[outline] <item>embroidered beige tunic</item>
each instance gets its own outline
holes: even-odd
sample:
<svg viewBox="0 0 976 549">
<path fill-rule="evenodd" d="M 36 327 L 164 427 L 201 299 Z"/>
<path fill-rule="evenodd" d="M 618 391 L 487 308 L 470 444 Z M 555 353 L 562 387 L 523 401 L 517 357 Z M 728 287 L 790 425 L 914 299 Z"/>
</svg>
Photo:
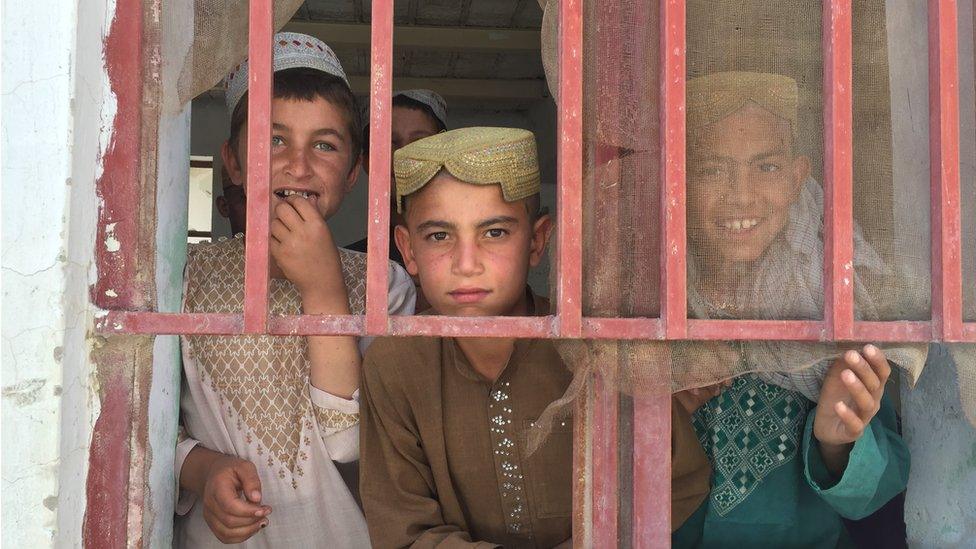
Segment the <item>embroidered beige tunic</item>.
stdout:
<svg viewBox="0 0 976 549">
<path fill-rule="evenodd" d="M 269 526 L 241 545 L 245 547 L 369 547 L 364 518 L 332 461 L 346 462 L 358 459 L 359 391 L 349 401 L 310 386 L 305 337 L 237 336 L 186 336 L 181 339 L 184 371 L 181 407 L 185 435 L 177 446 L 176 465 L 177 477 L 188 452 L 197 444 L 254 462 L 262 482 L 263 502 L 273 507 Z M 184 312 L 239 313 L 243 308 L 244 240 L 239 238 L 190 246 L 185 277 Z M 194 505 L 194 494 L 183 492 L 177 507 L 175 545 L 183 547 L 222 547 L 202 517 L 202 505 Z M 352 314 L 362 314 L 365 306 L 366 254 L 339 249 Z M 415 294 L 413 282 L 401 267 L 390 263 L 389 309 L 392 314 L 413 314 Z M 272 315 L 301 313 L 300 295 L 288 280 L 271 280 L 269 306 Z M 369 342 L 360 340 L 361 353 Z"/>
</svg>

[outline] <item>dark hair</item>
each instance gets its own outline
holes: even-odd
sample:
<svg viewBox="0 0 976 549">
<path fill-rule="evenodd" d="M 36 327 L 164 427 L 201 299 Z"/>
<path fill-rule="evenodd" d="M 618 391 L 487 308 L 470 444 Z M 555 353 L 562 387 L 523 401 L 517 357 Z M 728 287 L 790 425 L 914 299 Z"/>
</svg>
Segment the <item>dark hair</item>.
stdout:
<svg viewBox="0 0 976 549">
<path fill-rule="evenodd" d="M 357 158 L 362 150 L 363 132 L 356 100 L 346 82 L 340 78 L 314 69 L 301 67 L 277 71 L 274 76 L 273 98 L 307 101 L 312 101 L 317 97 L 323 98 L 340 110 L 345 120 L 351 141 L 353 158 Z M 247 103 L 248 95 L 246 91 L 231 115 L 229 143 L 236 152 L 242 128 L 247 118 Z"/>
<path fill-rule="evenodd" d="M 439 132 L 447 130 L 444 122 L 440 120 L 431 108 L 431 107 L 419 101 L 413 99 L 404 95 L 397 95 L 392 98 L 392 108 L 399 107 L 422 112 L 433 122 Z M 368 154 L 369 140 L 369 122 L 368 118 L 362 121 L 365 126 L 363 129 L 363 152 Z"/>
</svg>

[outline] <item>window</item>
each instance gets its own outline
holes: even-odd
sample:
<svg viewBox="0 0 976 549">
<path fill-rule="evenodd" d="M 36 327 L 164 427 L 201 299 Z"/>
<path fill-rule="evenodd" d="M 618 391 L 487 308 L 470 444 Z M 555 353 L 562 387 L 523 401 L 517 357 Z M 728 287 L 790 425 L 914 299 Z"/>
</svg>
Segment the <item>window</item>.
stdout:
<svg viewBox="0 0 976 549">
<path fill-rule="evenodd" d="M 661 281 L 630 317 L 584 315 L 584 163 L 633 152 L 595 148 L 584 137 L 583 24 L 586 6 L 577 0 L 562 1 L 559 15 L 558 152 L 558 246 L 554 253 L 556 313 L 550 317 L 500 318 L 390 317 L 386 305 L 390 173 L 384 169 L 369 172 L 369 247 L 366 315 L 360 316 L 271 316 L 268 311 L 268 143 L 271 90 L 271 0 L 252 0 L 250 21 L 251 104 L 248 123 L 249 186 L 256 191 L 248 202 L 246 305 L 241 314 L 182 314 L 151 311 L 146 301 L 127 299 L 137 281 L 138 249 L 124 246 L 113 256 L 101 254 L 96 302 L 109 311 L 97 324 L 101 334 L 129 334 L 422 335 L 465 335 L 578 339 L 683 341 L 734 340 L 976 342 L 976 322 L 963 322 L 959 144 L 959 105 L 955 1 L 935 0 L 929 3 L 932 263 L 932 320 L 855 321 L 853 285 L 849 281 L 853 255 L 852 15 L 850 1 L 824 0 L 823 54 L 825 225 L 825 318 L 809 320 L 748 320 L 690 319 L 687 311 L 685 180 L 686 2 L 671 0 L 633 4 L 634 14 L 659 25 L 660 43 L 621 47 L 650 61 L 660 51 L 659 73 L 646 89 L 661 91 L 655 99 L 662 130 L 654 137 L 662 158 L 655 209 L 649 207 L 641 225 L 656 236 L 640 244 L 655 249 L 661 261 L 645 275 Z M 579 405 L 576 432 L 576 500 L 576 538 L 598 547 L 617 545 L 624 522 L 634 546 L 663 546 L 669 541 L 670 445 L 670 387 L 664 375 L 640 398 L 621 400 L 598 375 Z M 393 68 L 393 1 L 372 2 L 371 156 L 377 166 L 390 164 L 390 102 Z M 106 211 L 139 203 L 137 188 L 104 196 Z M 632 462 L 620 462 L 618 430 L 640 425 L 632 439 Z M 111 230 L 135 235 L 136 226 L 106 216 L 101 241 Z M 614 198 L 609 194 L 603 210 L 591 214 L 604 221 L 614 219 Z M 137 108 L 138 95 L 121 95 L 119 108 Z M 633 506 L 624 517 L 619 497 L 631 498 Z M 107 288 L 116 293 L 110 300 L 102 296 Z M 126 154 L 139 155 L 138 146 Z"/>
</svg>

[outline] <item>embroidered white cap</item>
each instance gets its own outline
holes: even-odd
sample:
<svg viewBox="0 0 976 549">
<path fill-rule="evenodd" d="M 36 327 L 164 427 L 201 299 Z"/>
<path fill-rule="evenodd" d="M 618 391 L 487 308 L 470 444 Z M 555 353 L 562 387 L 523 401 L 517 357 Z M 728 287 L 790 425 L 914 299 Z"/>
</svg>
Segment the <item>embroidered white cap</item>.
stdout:
<svg viewBox="0 0 976 549">
<path fill-rule="evenodd" d="M 393 97 L 404 96 L 425 105 L 430 108 L 433 113 L 446 129 L 448 125 L 447 112 L 447 105 L 442 96 L 432 90 L 426 89 L 411 89 L 394 92 Z"/>
<path fill-rule="evenodd" d="M 290 32 L 283 32 L 273 35 L 273 72 L 294 68 L 309 68 L 318 70 L 342 79 L 348 85 L 348 80 L 338 58 L 330 47 L 317 38 L 305 34 Z M 225 98 L 228 114 L 232 114 L 237 105 L 247 90 L 248 84 L 248 60 L 244 59 L 224 80 Z"/>
</svg>

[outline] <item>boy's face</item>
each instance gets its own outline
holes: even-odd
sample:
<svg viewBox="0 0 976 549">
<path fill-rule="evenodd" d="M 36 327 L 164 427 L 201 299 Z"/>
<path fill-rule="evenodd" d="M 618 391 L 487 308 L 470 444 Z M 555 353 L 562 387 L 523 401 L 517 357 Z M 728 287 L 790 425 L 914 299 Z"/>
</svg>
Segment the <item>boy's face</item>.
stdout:
<svg viewBox="0 0 976 549">
<path fill-rule="evenodd" d="M 710 266 L 726 267 L 733 263 L 752 262 L 760 257 L 787 224 L 790 206 L 797 198 L 802 185 L 809 173 L 809 159 L 804 156 L 794 156 L 790 123 L 753 104 L 748 105 L 704 129 L 702 133 L 688 148 L 687 202 L 688 206 L 688 236 Z"/>
<path fill-rule="evenodd" d="M 355 183 L 360 160 L 358 155 L 353 155 L 352 144 L 347 125 L 340 110 L 325 99 L 317 96 L 311 101 L 276 98 L 272 100 L 271 171 L 272 210 L 291 193 L 302 193 L 314 204 L 323 218 L 328 219 L 338 210 L 344 197 Z M 235 154 L 226 142 L 222 152 L 224 162 L 233 181 L 237 184 L 245 183 L 247 160 L 245 126 Z"/>
<path fill-rule="evenodd" d="M 415 141 L 439 133 L 439 128 L 433 119 L 426 113 L 421 110 L 397 106 L 392 108 L 391 134 L 393 152 Z"/>
<path fill-rule="evenodd" d="M 391 183 L 395 185 L 392 168 L 392 152 L 418 140 L 439 133 L 440 129 L 434 120 L 427 114 L 420 110 L 395 105 L 392 110 L 391 131 Z M 368 157 L 365 166 L 368 172 Z M 392 194 L 395 194 L 395 186 Z"/>
<path fill-rule="evenodd" d="M 405 216 L 406 226 L 400 225 L 395 228 L 396 241 L 409 273 L 418 277 L 425 296 L 438 314 L 454 316 L 500 316 L 525 314 L 525 291 L 528 269 L 538 264 L 542 257 L 551 227 L 549 216 L 541 216 L 534 223 L 530 221 L 525 201 L 505 202 L 499 185 L 474 185 L 462 182 L 445 172 L 441 172 L 421 190 L 410 196 Z"/>
</svg>

